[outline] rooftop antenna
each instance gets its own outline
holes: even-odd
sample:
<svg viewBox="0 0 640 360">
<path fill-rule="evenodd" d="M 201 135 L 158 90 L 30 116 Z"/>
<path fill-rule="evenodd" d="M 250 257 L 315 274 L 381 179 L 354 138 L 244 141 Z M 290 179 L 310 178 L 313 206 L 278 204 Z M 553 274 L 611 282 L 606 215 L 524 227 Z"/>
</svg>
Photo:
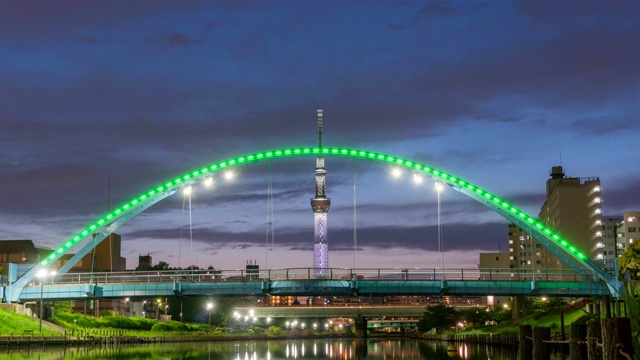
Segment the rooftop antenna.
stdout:
<svg viewBox="0 0 640 360">
<path fill-rule="evenodd" d="M 562 153 L 560 149 L 559 158 L 560 162 L 559 165 L 562 166 Z"/>
<path fill-rule="evenodd" d="M 322 109 L 318 109 L 317 111 L 318 117 L 318 140 L 319 148 L 322 148 L 322 125 L 323 111 Z"/>
</svg>

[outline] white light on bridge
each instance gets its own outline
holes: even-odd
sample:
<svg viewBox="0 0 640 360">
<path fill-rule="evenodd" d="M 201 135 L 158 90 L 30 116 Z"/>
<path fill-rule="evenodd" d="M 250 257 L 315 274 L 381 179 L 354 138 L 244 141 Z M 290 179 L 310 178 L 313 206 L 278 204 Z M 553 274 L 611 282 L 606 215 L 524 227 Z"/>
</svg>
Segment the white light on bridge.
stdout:
<svg viewBox="0 0 640 360">
<path fill-rule="evenodd" d="M 423 176 L 422 176 L 418 174 L 414 174 L 413 176 L 413 180 L 414 184 L 418 185 L 422 184 L 424 180 Z"/>
</svg>

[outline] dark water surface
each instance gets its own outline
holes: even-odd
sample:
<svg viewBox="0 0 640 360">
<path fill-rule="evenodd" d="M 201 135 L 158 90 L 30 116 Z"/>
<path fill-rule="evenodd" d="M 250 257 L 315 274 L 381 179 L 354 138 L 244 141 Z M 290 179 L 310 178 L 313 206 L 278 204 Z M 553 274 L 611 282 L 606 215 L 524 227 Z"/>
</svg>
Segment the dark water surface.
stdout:
<svg viewBox="0 0 640 360">
<path fill-rule="evenodd" d="M 456 345 L 448 348 L 449 344 L 444 342 L 426 341 L 407 339 L 297 339 L 293 340 L 208 342 L 132 345 L 108 346 L 85 348 L 58 347 L 6 350 L 0 351 L 0 359 L 37 359 L 41 360 L 60 359 L 188 359 L 231 359 L 244 360 L 267 359 L 340 359 L 344 360 L 359 359 L 435 359 L 517 360 L 516 351 L 477 344 Z"/>
</svg>

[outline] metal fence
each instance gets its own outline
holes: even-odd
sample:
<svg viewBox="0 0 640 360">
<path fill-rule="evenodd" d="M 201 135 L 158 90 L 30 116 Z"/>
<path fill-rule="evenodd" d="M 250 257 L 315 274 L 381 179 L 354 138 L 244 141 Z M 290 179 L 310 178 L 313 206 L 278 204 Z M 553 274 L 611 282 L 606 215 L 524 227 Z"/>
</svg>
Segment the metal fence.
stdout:
<svg viewBox="0 0 640 360">
<path fill-rule="evenodd" d="M 593 274 L 587 271 L 579 272 L 563 269 L 538 269 L 534 272 L 521 269 L 434 269 L 412 268 L 394 268 L 390 269 L 372 268 L 351 269 L 347 268 L 326 268 L 319 275 L 315 268 L 286 268 L 288 269 L 240 270 L 178 270 L 156 271 L 138 271 L 87 273 L 70 273 L 50 279 L 46 283 L 64 284 L 159 283 L 222 282 L 237 282 L 299 280 L 313 280 L 404 281 L 440 281 L 444 280 L 469 281 L 550 281 L 588 282 L 594 281 Z"/>
</svg>

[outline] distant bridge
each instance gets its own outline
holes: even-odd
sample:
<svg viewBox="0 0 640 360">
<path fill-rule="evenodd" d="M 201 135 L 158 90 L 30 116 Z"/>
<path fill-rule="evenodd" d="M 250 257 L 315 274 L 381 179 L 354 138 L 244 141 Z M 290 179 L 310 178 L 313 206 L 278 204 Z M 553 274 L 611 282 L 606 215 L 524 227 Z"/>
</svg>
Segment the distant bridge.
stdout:
<svg viewBox="0 0 640 360">
<path fill-rule="evenodd" d="M 295 306 L 271 306 L 249 307 L 235 307 L 234 310 L 242 314 L 247 314 L 250 312 L 259 318 L 354 318 L 359 316 L 366 318 L 399 317 L 422 317 L 425 311 L 426 305 L 409 305 L 405 306 L 391 305 L 355 305 L 351 304 L 347 306 L 307 306 L 303 305 Z"/>
<path fill-rule="evenodd" d="M 459 296 L 479 296 L 483 295 L 506 296 L 556 296 L 579 297 L 610 295 L 608 287 L 601 281 L 595 281 L 589 270 L 582 273 L 570 270 L 552 269 L 538 269 L 535 274 L 519 269 L 357 269 L 329 268 L 325 276 L 316 278 L 313 268 L 292 268 L 288 269 L 244 270 L 202 270 L 140 271 L 67 274 L 24 286 L 19 296 L 19 301 L 48 300 L 81 300 L 94 298 L 105 299 L 180 296 L 249 296 L 268 295 L 291 296 L 385 296 L 392 295 Z"/>
</svg>

